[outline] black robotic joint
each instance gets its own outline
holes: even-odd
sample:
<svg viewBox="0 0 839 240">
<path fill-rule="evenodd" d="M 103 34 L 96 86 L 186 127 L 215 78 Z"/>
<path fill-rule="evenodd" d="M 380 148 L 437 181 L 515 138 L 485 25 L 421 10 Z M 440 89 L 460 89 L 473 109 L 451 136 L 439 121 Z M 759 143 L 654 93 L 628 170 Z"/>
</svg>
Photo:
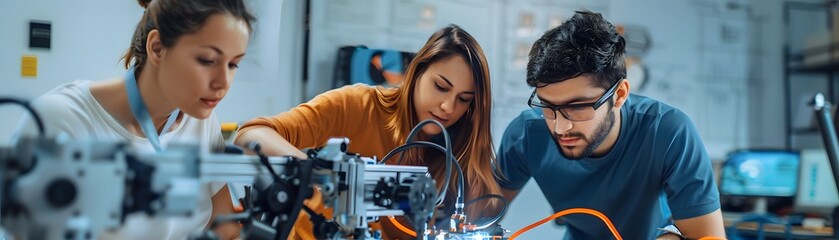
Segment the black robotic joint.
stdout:
<svg viewBox="0 0 839 240">
<path fill-rule="evenodd" d="M 396 191 L 398 186 L 396 180 L 392 177 L 385 178 L 380 178 L 375 187 L 373 193 L 373 200 L 374 204 L 381 207 L 390 208 L 393 206 L 395 200 L 394 195 Z"/>
</svg>

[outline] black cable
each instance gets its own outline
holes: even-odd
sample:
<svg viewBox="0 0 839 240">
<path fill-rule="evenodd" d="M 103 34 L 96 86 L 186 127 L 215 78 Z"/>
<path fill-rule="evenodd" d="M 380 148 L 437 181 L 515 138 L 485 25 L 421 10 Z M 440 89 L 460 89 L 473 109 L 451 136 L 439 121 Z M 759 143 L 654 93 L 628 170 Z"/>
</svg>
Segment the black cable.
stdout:
<svg viewBox="0 0 839 240">
<path fill-rule="evenodd" d="M 455 161 L 455 158 L 452 152 L 448 151 L 438 144 L 432 142 L 424 141 L 413 141 L 397 148 L 391 151 L 391 153 L 396 153 L 400 152 L 405 151 L 412 148 L 427 147 L 435 149 L 443 152 L 448 155 L 447 159 L 448 159 L 447 165 L 451 164 L 455 166 L 459 174 L 458 192 L 462 197 L 463 193 L 462 189 L 464 185 L 463 173 L 462 169 L 457 161 Z M 446 171 L 448 172 L 445 183 L 444 187 L 447 187 L 449 185 L 451 176 L 451 171 Z M 386 160 L 394 156 L 390 153 L 383 158 Z M 397 165 L 401 165 L 401 159 L 397 163 Z M 444 189 L 444 191 L 448 189 Z"/>
<path fill-rule="evenodd" d="M 247 147 L 257 155 L 260 162 L 269 172 L 275 182 L 281 182 L 281 180 L 278 175 L 271 166 L 268 160 L 268 158 L 265 154 L 261 152 L 261 146 L 258 142 L 254 141 L 247 143 Z"/>
<path fill-rule="evenodd" d="M 465 205 L 467 206 L 478 201 L 479 201 L 492 198 L 499 199 L 504 205 L 501 211 L 492 219 L 489 222 L 482 225 L 477 226 L 476 229 L 481 230 L 481 229 L 485 229 L 494 224 L 502 218 L 506 212 L 507 208 L 509 204 L 507 200 L 502 196 L 495 194 L 488 194 L 471 200 L 466 202 Z"/>
<path fill-rule="evenodd" d="M 413 128 L 406 139 L 406 144 L 412 142 L 417 135 L 425 125 L 433 123 L 434 124 L 441 128 L 441 132 L 444 138 L 445 149 L 447 161 L 446 170 L 445 169 L 448 178 L 451 174 L 451 168 L 448 163 L 452 162 L 460 168 L 459 164 L 453 154 L 453 151 L 451 145 L 451 138 L 447 131 L 446 127 L 441 123 L 433 119 L 427 119 L 422 121 Z M 457 191 L 458 195 L 455 202 L 455 214 L 462 214 L 464 205 L 463 190 L 464 185 L 463 182 L 463 174 L 462 170 L 459 170 L 460 176 L 460 184 Z M 445 199 L 446 194 L 443 194 L 439 201 L 438 205 L 442 203 Z M 402 161 L 404 154 L 400 156 L 399 164 Z"/>
<path fill-rule="evenodd" d="M 45 137 L 45 130 L 43 122 L 39 115 L 37 113 L 31 106 L 27 101 L 17 99 L 9 98 L 0 98 L 0 104 L 4 104 L 11 103 L 19 105 L 25 108 L 32 116 L 38 128 L 41 137 Z"/>
<path fill-rule="evenodd" d="M 423 141 L 416 141 L 400 146 L 393 150 L 387 155 L 383 159 L 385 161 L 392 157 L 396 154 L 407 150 L 413 148 L 427 147 L 441 151 L 445 152 L 445 153 L 450 156 L 446 158 L 451 160 L 446 162 L 448 166 L 454 163 L 457 169 L 459 174 L 458 191 L 458 199 L 461 199 L 462 204 L 462 200 L 464 181 L 462 169 L 459 164 L 455 161 L 451 152 L 447 152 L 443 147 L 437 144 L 431 142 Z M 442 203 L 443 198 L 441 196 L 445 195 L 450 183 L 451 173 L 450 171 L 446 175 L 446 179 L 445 183 L 438 196 L 438 205 Z"/>
<path fill-rule="evenodd" d="M 315 211 L 307 206 L 303 205 L 302 208 L 310 217 L 315 217 L 319 216 L 325 218 L 324 216 L 319 214 Z"/>
<path fill-rule="evenodd" d="M 422 121 L 413 128 L 406 139 L 405 145 L 406 144 L 411 142 L 415 140 L 413 140 L 420 131 L 424 125 L 431 124 L 433 123 L 441 128 L 441 132 L 444 137 L 444 143 L 446 148 L 448 152 L 452 152 L 451 148 L 450 137 L 444 125 L 436 120 L 430 119 L 426 120 Z M 397 162 L 400 163 L 404 157 L 404 154 L 400 156 L 400 160 Z M 446 170 L 449 171 L 451 170 Z"/>
<path fill-rule="evenodd" d="M 263 167 L 267 169 L 271 175 L 274 181 L 278 183 L 283 181 L 279 176 L 274 170 L 270 163 L 269 163 L 267 155 L 261 152 L 261 145 L 255 141 L 247 143 L 247 147 L 251 150 L 257 155 L 259 160 Z M 283 231 L 283 224 L 278 224 L 274 229 L 275 233 L 274 238 L 275 240 L 279 240 Z M 308 213 L 312 209 L 304 208 Z M 295 212 L 291 214 L 296 214 Z"/>
<path fill-rule="evenodd" d="M 260 164 L 268 170 L 273 180 L 278 183 L 282 181 L 271 166 L 268 160 L 268 156 L 261 152 L 261 146 L 257 141 L 252 141 L 247 144 L 247 148 L 254 152 L 258 157 Z M 278 225 L 274 227 L 275 234 L 273 239 L 278 240 L 282 231 L 282 225 Z"/>
<path fill-rule="evenodd" d="M 441 123 L 433 119 L 428 119 L 422 121 L 413 128 L 406 139 L 406 144 L 411 143 L 416 135 L 417 135 L 424 125 L 430 124 L 434 124 L 441 128 L 444 139 L 445 148 L 443 151 L 446 155 L 446 163 L 445 167 L 446 177 L 445 184 L 442 193 L 446 193 L 450 182 L 451 170 L 451 162 L 458 164 L 455 160 L 455 158 L 452 153 L 451 140 L 449 135 L 444 125 Z M 462 196 L 462 186 L 457 193 L 460 195 L 456 201 L 456 205 L 462 206 L 463 201 Z M 440 194 L 436 205 L 440 205 L 444 202 L 446 194 Z M 379 161 L 380 164 L 385 162 L 390 157 L 386 157 Z M 400 164 L 404 158 L 404 152 L 400 157 L 398 164 Z M 461 175 L 462 177 L 462 170 Z"/>
</svg>

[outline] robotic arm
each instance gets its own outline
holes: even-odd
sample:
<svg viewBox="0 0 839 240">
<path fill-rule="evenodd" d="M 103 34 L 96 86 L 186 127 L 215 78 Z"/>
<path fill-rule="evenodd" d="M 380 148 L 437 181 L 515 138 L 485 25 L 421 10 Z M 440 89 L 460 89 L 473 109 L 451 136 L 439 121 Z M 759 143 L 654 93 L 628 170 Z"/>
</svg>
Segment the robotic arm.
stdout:
<svg viewBox="0 0 839 240">
<path fill-rule="evenodd" d="M 205 182 L 239 182 L 252 184 L 245 199 L 246 212 L 217 219 L 223 221 L 241 221 L 245 227 L 243 237 L 249 239 L 286 239 L 300 210 L 305 210 L 303 201 L 311 196 L 313 187 L 318 187 L 323 193 L 325 206 L 334 209 L 334 219 L 319 219 L 315 224 L 320 238 L 368 238 L 367 221 L 379 216 L 394 215 L 409 215 L 421 230 L 431 215 L 437 197 L 434 181 L 428 177 L 426 167 L 378 165 L 375 161 L 346 153 L 347 139 L 331 139 L 321 151 L 310 151 L 309 161 L 287 157 L 275 157 L 201 153 L 197 145 L 172 145 L 163 153 L 137 154 L 122 143 L 76 142 L 42 138 L 28 138 L 19 140 L 16 146 L 0 148 L 0 177 L 2 184 L 0 203 L 0 224 L 14 235 L 24 239 L 94 239 L 102 232 L 118 228 L 128 214 L 145 213 L 154 217 L 188 215 L 194 212 L 201 184 Z"/>
</svg>

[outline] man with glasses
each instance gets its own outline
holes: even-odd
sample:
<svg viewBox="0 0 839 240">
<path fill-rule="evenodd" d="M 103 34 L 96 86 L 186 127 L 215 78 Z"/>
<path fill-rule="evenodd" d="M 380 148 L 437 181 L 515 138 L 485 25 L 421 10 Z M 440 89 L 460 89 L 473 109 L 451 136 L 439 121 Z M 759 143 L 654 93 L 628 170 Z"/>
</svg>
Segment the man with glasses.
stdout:
<svg viewBox="0 0 839 240">
<path fill-rule="evenodd" d="M 624 40 L 600 14 L 585 11 L 576 13 L 571 19 L 544 34 L 532 47 L 527 68 L 527 83 L 535 88 L 527 104 L 532 108 L 525 111 L 512 122 L 505 131 L 497 156 L 503 176 L 498 179 L 506 198 L 512 200 L 532 176 L 555 211 L 576 208 L 588 208 L 603 212 L 625 239 L 678 239 L 683 236 L 693 239 L 708 236 L 725 237 L 718 195 L 710 160 L 694 125 L 683 112 L 652 99 L 631 94 L 624 63 Z M 613 234 L 597 217 L 584 215 L 570 215 L 560 219 L 567 227 L 566 239 L 611 239 Z"/>
</svg>

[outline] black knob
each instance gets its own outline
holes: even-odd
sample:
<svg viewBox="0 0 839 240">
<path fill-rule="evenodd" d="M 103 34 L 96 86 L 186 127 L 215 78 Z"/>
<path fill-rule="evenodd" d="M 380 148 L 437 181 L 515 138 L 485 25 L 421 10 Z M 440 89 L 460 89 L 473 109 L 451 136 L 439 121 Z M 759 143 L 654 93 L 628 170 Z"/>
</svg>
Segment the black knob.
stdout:
<svg viewBox="0 0 839 240">
<path fill-rule="evenodd" d="M 73 182 L 68 179 L 64 178 L 53 179 L 47 186 L 46 197 L 48 203 L 52 206 L 58 208 L 62 208 L 67 206 L 71 204 L 75 199 L 77 194 L 77 190 Z"/>
</svg>

